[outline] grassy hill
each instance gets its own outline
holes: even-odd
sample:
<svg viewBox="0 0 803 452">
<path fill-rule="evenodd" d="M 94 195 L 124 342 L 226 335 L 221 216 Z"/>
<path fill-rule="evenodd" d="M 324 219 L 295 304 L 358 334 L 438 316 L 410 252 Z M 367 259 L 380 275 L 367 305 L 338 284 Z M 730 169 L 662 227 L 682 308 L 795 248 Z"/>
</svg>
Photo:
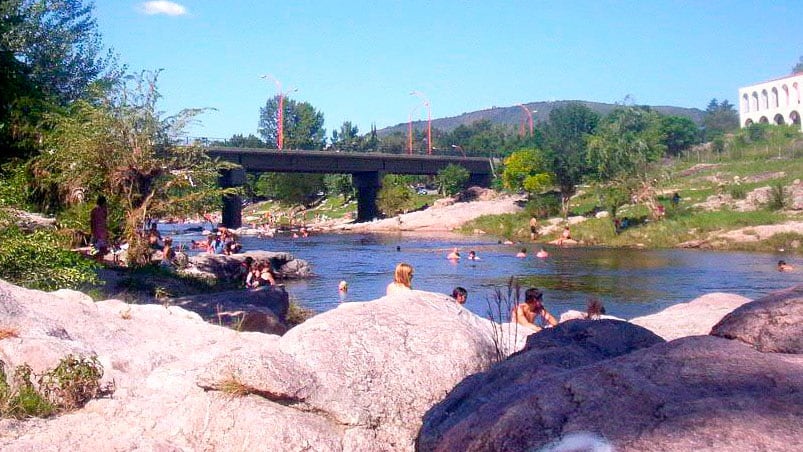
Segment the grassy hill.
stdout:
<svg viewBox="0 0 803 452">
<path fill-rule="evenodd" d="M 432 127 L 448 132 L 461 125 L 469 125 L 480 120 L 488 120 L 494 124 L 502 124 L 516 127 L 520 125 L 525 114 L 519 105 L 505 107 L 493 107 L 489 109 L 465 113 L 458 116 L 432 119 Z M 603 116 L 618 106 L 614 104 L 581 101 L 563 100 L 561 101 L 545 101 L 522 104 L 531 111 L 537 111 L 532 115 L 535 123 L 548 121 L 549 115 L 552 110 L 572 103 L 579 103 L 584 105 Z M 697 123 L 701 123 L 704 111 L 699 109 L 668 106 L 651 106 L 650 108 L 662 114 L 688 117 Z M 377 135 L 384 136 L 396 132 L 407 133 L 408 123 L 402 123 L 397 125 L 378 130 Z M 426 125 L 426 121 L 413 121 L 414 127 L 421 128 Z"/>
</svg>

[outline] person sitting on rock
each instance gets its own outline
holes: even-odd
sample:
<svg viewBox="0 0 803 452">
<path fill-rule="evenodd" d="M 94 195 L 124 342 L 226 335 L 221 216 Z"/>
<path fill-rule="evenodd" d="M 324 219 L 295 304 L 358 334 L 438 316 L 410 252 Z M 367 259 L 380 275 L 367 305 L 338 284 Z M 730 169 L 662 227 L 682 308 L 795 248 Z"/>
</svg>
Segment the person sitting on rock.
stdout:
<svg viewBox="0 0 803 452">
<path fill-rule="evenodd" d="M 411 290 L 411 284 L 414 273 L 412 266 L 406 263 L 398 263 L 394 272 L 394 280 L 386 287 L 386 294 L 389 295 L 404 293 Z"/>
<path fill-rule="evenodd" d="M 605 309 L 602 303 L 598 298 L 593 297 L 588 300 L 587 307 L 586 318 L 592 320 L 600 320 L 601 316 L 605 314 Z"/>
<path fill-rule="evenodd" d="M 533 330 L 537 332 L 545 328 L 549 328 L 558 325 L 557 319 L 545 309 L 542 302 L 543 294 L 538 288 L 529 288 L 525 293 L 525 301 L 512 309 L 511 314 L 511 322 Z"/>
</svg>

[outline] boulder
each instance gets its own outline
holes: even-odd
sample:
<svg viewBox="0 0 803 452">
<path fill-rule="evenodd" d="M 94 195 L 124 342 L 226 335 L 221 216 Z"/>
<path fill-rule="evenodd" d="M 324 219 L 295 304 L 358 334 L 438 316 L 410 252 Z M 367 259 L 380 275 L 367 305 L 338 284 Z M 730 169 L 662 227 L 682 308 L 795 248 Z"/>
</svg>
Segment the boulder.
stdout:
<svg viewBox="0 0 803 452">
<path fill-rule="evenodd" d="M 197 313 L 207 320 L 214 320 L 220 311 L 242 311 L 272 313 L 281 321 L 285 321 L 289 308 L 289 295 L 282 285 L 251 289 L 246 289 L 191 295 L 170 299 L 169 303 Z"/>
<path fill-rule="evenodd" d="M 237 331 L 207 323 L 198 315 L 175 305 L 130 305 L 117 300 L 94 301 L 76 292 L 48 293 L 24 289 L 0 281 L 0 326 L 15 334 L 0 340 L 0 357 L 8 368 L 36 360 L 35 372 L 54 367 L 62 353 L 96 354 L 105 371 L 102 382 L 114 381 L 117 389 L 111 398 L 95 399 L 77 412 L 47 419 L 0 420 L 0 451 L 53 450 L 295 450 L 346 451 L 411 450 L 423 413 L 469 375 L 486 369 L 496 356 L 492 324 L 451 301 L 450 297 L 421 291 L 359 303 L 345 303 L 290 330 L 283 336 Z"/>
<path fill-rule="evenodd" d="M 285 252 L 251 251 L 244 253 L 227 255 L 203 253 L 192 256 L 189 260 L 196 271 L 218 279 L 231 280 L 236 280 L 242 277 L 243 273 L 242 265 L 249 256 L 256 261 L 270 261 L 276 279 L 299 279 L 306 278 L 312 275 L 311 267 L 306 261 L 295 258 L 292 254 Z"/>
<path fill-rule="evenodd" d="M 750 301 L 748 298 L 734 294 L 720 293 L 710 293 L 697 298 L 687 303 L 680 303 L 669 307 L 655 314 L 633 318 L 630 322 L 648 329 L 668 341 L 687 336 L 708 334 L 713 326 L 728 313 Z"/>
<path fill-rule="evenodd" d="M 763 352 L 803 354 L 803 284 L 792 288 L 774 292 L 750 303 L 743 305 L 721 319 L 711 330 L 711 335 L 738 340 L 747 344 Z"/>
<path fill-rule="evenodd" d="M 577 355 L 561 356 L 562 347 L 542 350 L 532 348 L 484 374 L 470 377 L 427 414 L 417 440 L 419 451 L 484 450 L 538 450 L 563 438 L 604 438 L 603 450 L 633 451 L 746 450 L 800 450 L 803 446 L 803 356 L 760 353 L 734 341 L 708 336 L 694 336 L 656 345 L 612 358 L 590 363 Z"/>
<path fill-rule="evenodd" d="M 484 373 L 472 375 L 455 387 L 444 401 L 436 405 L 426 413 L 417 441 L 418 450 L 465 450 L 469 442 L 441 441 L 445 437 L 471 435 L 471 430 L 487 428 L 506 409 L 528 393 L 537 392 L 540 379 L 557 372 L 584 366 L 621 354 L 663 342 L 659 337 L 644 329 L 622 321 L 608 320 L 572 320 L 530 335 L 525 349 Z"/>
</svg>

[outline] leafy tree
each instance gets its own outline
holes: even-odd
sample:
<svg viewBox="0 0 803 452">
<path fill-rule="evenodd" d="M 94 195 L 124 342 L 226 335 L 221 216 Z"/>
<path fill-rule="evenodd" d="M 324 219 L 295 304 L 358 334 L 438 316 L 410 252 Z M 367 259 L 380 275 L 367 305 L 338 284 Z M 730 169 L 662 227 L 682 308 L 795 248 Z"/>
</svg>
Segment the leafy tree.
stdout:
<svg viewBox="0 0 803 452">
<path fill-rule="evenodd" d="M 712 99 L 709 104 L 703 116 L 704 138 L 709 141 L 716 137 L 739 129 L 739 120 L 738 113 L 733 105 L 726 100 L 718 103 L 717 99 Z"/>
<path fill-rule="evenodd" d="M 349 121 L 346 121 L 342 124 L 339 132 L 336 130 L 332 131 L 332 147 L 338 150 L 349 150 L 351 151 L 358 150 L 360 141 L 358 127 Z"/>
<path fill-rule="evenodd" d="M 326 190 L 326 186 L 324 180 L 324 175 L 320 174 L 292 173 L 262 173 L 254 187 L 256 194 L 270 198 L 288 204 L 308 204 L 317 192 Z"/>
<path fill-rule="evenodd" d="M 324 177 L 324 181 L 327 193 L 332 194 L 342 195 L 344 200 L 347 201 L 355 196 L 356 190 L 353 184 L 352 177 L 350 174 L 329 174 Z"/>
<path fill-rule="evenodd" d="M 505 188 L 516 191 L 520 190 L 524 190 L 532 195 L 537 194 L 551 187 L 554 183 L 554 176 L 549 169 L 549 163 L 547 155 L 543 151 L 536 149 L 525 149 L 511 154 L 504 162 L 505 168 L 502 176 L 502 180 Z"/>
<path fill-rule="evenodd" d="M 111 51 L 103 56 L 101 38 L 93 15 L 94 5 L 80 0 L 6 0 L 0 4 L 0 17 L 7 25 L 2 36 L 2 48 L 11 52 L 25 65 L 31 81 L 48 96 L 54 97 L 59 105 L 65 105 L 84 96 L 93 83 L 101 81 L 108 86 L 119 76 Z"/>
<path fill-rule="evenodd" d="M 588 147 L 588 161 L 592 168 L 594 177 L 601 182 L 624 182 L 632 178 L 645 180 L 649 164 L 656 161 L 663 155 L 665 148 L 661 131 L 659 118 L 656 113 L 641 107 L 627 106 L 618 108 L 609 114 L 598 128 L 596 134 L 589 138 Z"/>
<path fill-rule="evenodd" d="M 586 140 L 594 133 L 600 120 L 599 114 L 584 105 L 577 103 L 572 103 L 562 107 L 556 108 L 550 112 L 549 122 L 546 128 L 546 138 L 549 151 L 546 155 L 549 170 L 554 174 L 556 183 L 561 194 L 561 204 L 564 217 L 568 215 L 568 202 L 576 192 L 576 188 L 589 171 Z"/>
<path fill-rule="evenodd" d="M 319 150 L 324 148 L 326 139 L 325 134 L 323 113 L 316 111 L 312 105 L 306 102 L 298 102 L 290 98 L 285 98 L 283 117 L 284 124 L 283 133 L 284 149 Z M 267 143 L 276 143 L 278 135 L 278 115 L 279 95 L 268 99 L 264 107 L 260 109 L 259 133 Z"/>
<path fill-rule="evenodd" d="M 252 134 L 250 134 L 246 137 L 240 134 L 235 134 L 230 138 L 218 144 L 222 145 L 220 146 L 243 148 L 266 148 L 269 146 L 258 137 Z"/>
<path fill-rule="evenodd" d="M 661 131 L 664 136 L 664 143 L 666 146 L 667 154 L 673 156 L 679 155 L 682 151 L 687 149 L 699 142 L 699 128 L 692 120 L 686 117 L 676 116 L 665 116 L 661 117 Z"/>
<path fill-rule="evenodd" d="M 45 136 L 44 149 L 31 163 L 34 187 L 41 195 L 41 200 L 67 205 L 78 203 L 102 193 L 109 198 L 110 210 L 120 209 L 125 217 L 124 238 L 130 243 L 129 258 L 131 264 L 141 264 L 147 259 L 147 246 L 139 232 L 146 218 L 195 214 L 219 204 L 222 195 L 233 191 L 217 188 L 218 168 L 200 148 L 191 146 L 181 147 L 173 145 L 174 140 L 201 110 L 184 110 L 174 117 L 162 118 L 155 108 L 159 96 L 156 86 L 158 73 L 143 73 L 138 76 L 127 78 L 107 94 L 91 102 L 77 100 L 63 113 L 52 113 L 47 118 L 50 132 Z"/>
<path fill-rule="evenodd" d="M 383 177 L 382 185 L 377 197 L 377 208 L 387 216 L 392 216 L 413 208 L 413 192 L 410 186 L 411 178 L 407 176 L 388 174 Z"/>
<path fill-rule="evenodd" d="M 449 164 L 443 169 L 439 171 L 436 179 L 440 190 L 443 194 L 451 196 L 459 192 L 464 188 L 470 177 L 469 171 L 462 166 L 453 164 Z"/>
</svg>

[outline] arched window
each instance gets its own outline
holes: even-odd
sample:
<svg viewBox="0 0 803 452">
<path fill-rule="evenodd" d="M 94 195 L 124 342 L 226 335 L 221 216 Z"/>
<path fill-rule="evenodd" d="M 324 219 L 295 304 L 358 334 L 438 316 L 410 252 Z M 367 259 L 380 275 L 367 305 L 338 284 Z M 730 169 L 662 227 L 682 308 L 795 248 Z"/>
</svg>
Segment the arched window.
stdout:
<svg viewBox="0 0 803 452">
<path fill-rule="evenodd" d="M 761 93 L 761 108 L 764 109 L 769 109 L 769 98 L 768 93 L 766 89 L 763 89 Z"/>
<path fill-rule="evenodd" d="M 754 111 L 758 111 L 760 110 L 760 106 L 758 98 L 758 93 L 753 91 L 752 96 L 752 106 L 751 110 Z"/>
<path fill-rule="evenodd" d="M 762 116 L 759 120 L 759 123 L 764 124 L 768 124 L 769 122 L 768 118 L 766 116 Z"/>
<path fill-rule="evenodd" d="M 777 109 L 779 106 L 779 102 L 778 91 L 776 87 L 771 88 L 770 96 L 770 104 L 773 108 Z"/>
<path fill-rule="evenodd" d="M 788 86 L 784 84 L 782 87 L 783 96 L 784 100 L 784 106 L 788 107 L 790 103 L 789 94 L 789 90 Z"/>
<path fill-rule="evenodd" d="M 745 122 L 744 126 L 747 127 L 748 127 L 753 124 L 753 121 L 751 119 L 747 119 Z"/>
<path fill-rule="evenodd" d="M 783 125 L 785 122 L 784 118 L 782 114 L 776 114 L 774 118 L 774 123 L 777 125 Z"/>
<path fill-rule="evenodd" d="M 792 86 L 793 92 L 793 103 L 796 104 L 800 104 L 800 94 L 799 87 L 797 82 L 794 82 Z"/>
<path fill-rule="evenodd" d="M 792 111 L 790 114 L 790 122 L 793 124 L 800 126 L 801 122 L 800 114 L 796 111 Z"/>
<path fill-rule="evenodd" d="M 750 107 L 749 103 L 750 103 L 749 97 L 747 93 L 744 93 L 741 100 L 741 105 L 742 111 L 743 113 L 747 113 L 750 111 Z"/>
</svg>

